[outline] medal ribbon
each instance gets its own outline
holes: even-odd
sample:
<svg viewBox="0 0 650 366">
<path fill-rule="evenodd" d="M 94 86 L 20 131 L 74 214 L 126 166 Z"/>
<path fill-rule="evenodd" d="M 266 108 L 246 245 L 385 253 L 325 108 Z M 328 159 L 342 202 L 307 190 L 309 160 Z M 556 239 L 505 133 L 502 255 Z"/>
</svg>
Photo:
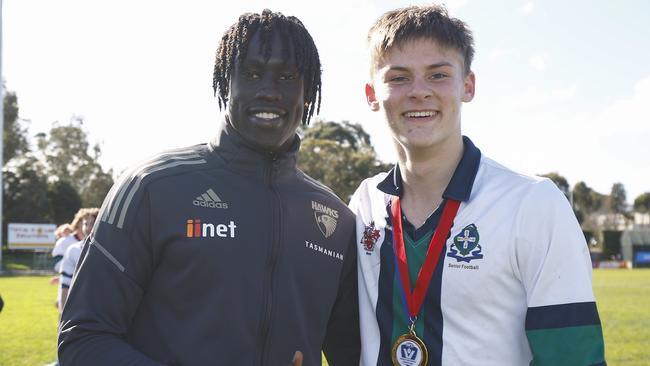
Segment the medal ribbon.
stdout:
<svg viewBox="0 0 650 366">
<path fill-rule="evenodd" d="M 433 235 L 426 254 L 425 260 L 418 274 L 413 293 L 411 287 L 402 228 L 402 219 L 400 201 L 398 197 L 392 200 L 391 210 L 393 229 L 393 238 L 396 255 L 396 259 L 403 291 L 409 315 L 412 319 L 416 317 L 424 300 L 425 295 L 428 288 L 443 245 L 451 228 L 459 207 L 460 201 L 448 199 L 446 203 L 439 223 Z"/>
</svg>

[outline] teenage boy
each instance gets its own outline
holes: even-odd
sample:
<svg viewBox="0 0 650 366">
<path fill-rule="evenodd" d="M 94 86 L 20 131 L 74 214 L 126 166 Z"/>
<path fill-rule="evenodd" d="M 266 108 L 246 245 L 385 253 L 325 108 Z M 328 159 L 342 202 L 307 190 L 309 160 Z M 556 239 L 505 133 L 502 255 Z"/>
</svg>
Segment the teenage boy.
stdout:
<svg viewBox="0 0 650 366">
<path fill-rule="evenodd" d="M 253 365 L 321 364 L 321 348 L 331 365 L 354 365 L 359 363 L 359 338 L 354 217 L 348 208 L 332 192 L 296 169 L 296 156 L 300 143 L 295 130 L 316 112 L 320 103 L 321 69 L 317 50 L 309 33 L 298 19 L 266 10 L 259 14 L 246 13 L 224 33 L 217 51 L 213 83 L 220 107 L 226 108 L 225 120 L 213 142 L 161 154 L 130 172 L 107 196 L 84 252 L 63 313 L 59 338 L 59 354 L 62 365 Z"/>
<path fill-rule="evenodd" d="M 462 21 L 448 16 L 446 9 L 437 5 L 397 9 L 383 14 L 371 28 L 368 35 L 371 57 L 371 80 L 366 86 L 367 103 L 387 122 L 397 151 L 398 162 L 393 170 L 365 180 L 353 196 L 350 206 L 357 216 L 362 365 L 549 365 L 599 365 L 605 363 L 602 331 L 591 284 L 591 267 L 588 249 L 579 226 L 566 199 L 550 180 L 515 173 L 483 155 L 467 137 L 461 135 L 461 105 L 474 99 L 475 75 L 470 69 L 474 51 L 472 33 Z"/>
</svg>

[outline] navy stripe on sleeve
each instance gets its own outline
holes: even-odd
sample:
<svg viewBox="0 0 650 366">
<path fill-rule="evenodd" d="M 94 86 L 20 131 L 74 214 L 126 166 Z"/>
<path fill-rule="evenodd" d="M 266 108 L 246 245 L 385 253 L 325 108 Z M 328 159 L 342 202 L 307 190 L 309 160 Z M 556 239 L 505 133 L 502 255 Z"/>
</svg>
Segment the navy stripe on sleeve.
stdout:
<svg viewBox="0 0 650 366">
<path fill-rule="evenodd" d="M 526 331 L 541 329 L 547 329 L 600 324 L 600 320 L 595 302 L 585 302 L 581 303 L 574 303 L 536 307 L 530 307 L 527 312 L 525 326 Z"/>
<path fill-rule="evenodd" d="M 73 275 L 71 274 L 66 273 L 68 272 L 61 272 L 61 275 L 64 277 L 68 278 L 72 278 Z"/>
<path fill-rule="evenodd" d="M 392 365 L 391 353 L 392 343 L 393 321 L 394 317 L 392 304 L 393 296 L 393 283 L 395 275 L 395 264 L 393 255 L 392 230 L 386 228 L 383 242 L 380 251 L 380 259 L 381 263 L 380 268 L 376 314 L 378 325 L 380 329 L 380 345 L 377 366 L 387 366 Z M 388 212 L 391 209 L 387 208 Z"/>
</svg>

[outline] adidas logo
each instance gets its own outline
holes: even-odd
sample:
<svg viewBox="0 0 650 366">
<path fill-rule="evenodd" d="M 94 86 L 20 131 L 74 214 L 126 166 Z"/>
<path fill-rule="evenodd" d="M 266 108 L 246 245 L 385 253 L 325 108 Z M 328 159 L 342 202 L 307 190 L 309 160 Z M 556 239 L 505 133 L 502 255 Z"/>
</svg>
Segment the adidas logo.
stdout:
<svg viewBox="0 0 650 366">
<path fill-rule="evenodd" d="M 218 195 L 210 188 L 204 193 L 197 197 L 193 201 L 193 205 L 197 206 L 209 208 L 215 208 L 228 209 L 228 204 L 222 201 Z"/>
</svg>

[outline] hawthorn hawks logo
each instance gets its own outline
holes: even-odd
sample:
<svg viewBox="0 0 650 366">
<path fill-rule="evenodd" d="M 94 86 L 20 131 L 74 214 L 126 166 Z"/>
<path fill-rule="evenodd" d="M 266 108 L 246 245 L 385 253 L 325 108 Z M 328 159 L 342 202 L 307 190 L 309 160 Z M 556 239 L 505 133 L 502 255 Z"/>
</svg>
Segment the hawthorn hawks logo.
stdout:
<svg viewBox="0 0 650 366">
<path fill-rule="evenodd" d="M 312 207 L 314 211 L 314 217 L 317 225 L 319 229 L 326 239 L 329 237 L 335 232 L 337 224 L 337 220 L 339 216 L 337 210 L 334 210 L 324 205 L 314 201 L 311 201 Z"/>
<path fill-rule="evenodd" d="M 364 249 L 368 255 L 373 251 L 376 243 L 380 236 L 380 231 L 376 228 L 373 220 L 370 224 L 366 226 L 364 230 L 363 235 L 361 242 L 363 245 Z"/>
</svg>

